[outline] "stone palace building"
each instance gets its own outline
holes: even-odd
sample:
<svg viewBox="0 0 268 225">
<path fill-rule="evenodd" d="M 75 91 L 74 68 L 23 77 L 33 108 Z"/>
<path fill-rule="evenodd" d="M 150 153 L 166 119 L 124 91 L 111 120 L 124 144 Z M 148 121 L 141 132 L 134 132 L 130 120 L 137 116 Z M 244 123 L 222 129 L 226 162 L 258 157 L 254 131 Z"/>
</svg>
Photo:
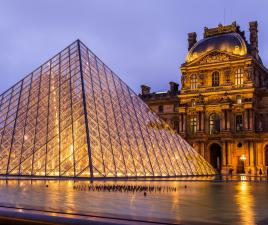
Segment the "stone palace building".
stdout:
<svg viewBox="0 0 268 225">
<path fill-rule="evenodd" d="M 220 25 L 215 28 L 204 28 L 204 37 L 198 42 L 196 32 L 188 33 L 188 53 L 185 61 L 180 68 L 182 74 L 181 79 L 181 90 L 176 82 L 170 82 L 170 90 L 163 92 L 151 92 L 151 88 L 145 85 L 141 86 L 142 92 L 140 96 L 150 107 L 154 111 L 167 122 L 184 138 L 221 173 L 228 173 L 231 169 L 235 173 L 268 174 L 268 69 L 263 65 L 258 48 L 258 22 L 249 22 L 250 37 L 248 42 L 245 37 L 245 33 L 235 22 L 226 26 Z"/>
</svg>

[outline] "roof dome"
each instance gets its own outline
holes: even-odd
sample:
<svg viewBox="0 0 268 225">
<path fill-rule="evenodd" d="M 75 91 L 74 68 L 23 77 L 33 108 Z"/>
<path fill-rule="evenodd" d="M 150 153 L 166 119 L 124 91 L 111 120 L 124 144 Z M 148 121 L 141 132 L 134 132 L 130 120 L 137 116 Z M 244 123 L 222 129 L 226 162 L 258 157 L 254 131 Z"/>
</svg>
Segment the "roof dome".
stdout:
<svg viewBox="0 0 268 225">
<path fill-rule="evenodd" d="M 205 38 L 197 42 L 189 51 L 186 58 L 186 62 L 190 62 L 203 55 L 213 50 L 217 50 L 237 55 L 242 56 L 247 54 L 247 46 L 245 40 L 237 33 L 226 33 L 228 34 L 223 34 Z"/>
</svg>

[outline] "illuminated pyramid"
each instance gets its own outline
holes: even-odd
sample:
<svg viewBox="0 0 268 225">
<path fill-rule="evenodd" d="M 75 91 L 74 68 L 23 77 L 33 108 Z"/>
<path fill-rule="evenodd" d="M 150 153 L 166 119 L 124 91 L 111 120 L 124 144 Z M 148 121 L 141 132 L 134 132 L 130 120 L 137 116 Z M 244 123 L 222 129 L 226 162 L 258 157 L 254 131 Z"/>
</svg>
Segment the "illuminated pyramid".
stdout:
<svg viewBox="0 0 268 225">
<path fill-rule="evenodd" d="M 40 176 L 85 177 L 146 177 L 163 176 L 202 175 L 215 174 L 214 170 L 201 156 L 154 113 L 147 106 L 134 92 L 97 57 L 84 45 L 78 40 L 65 49 L 5 92 L 0 97 L 0 175 Z"/>
</svg>

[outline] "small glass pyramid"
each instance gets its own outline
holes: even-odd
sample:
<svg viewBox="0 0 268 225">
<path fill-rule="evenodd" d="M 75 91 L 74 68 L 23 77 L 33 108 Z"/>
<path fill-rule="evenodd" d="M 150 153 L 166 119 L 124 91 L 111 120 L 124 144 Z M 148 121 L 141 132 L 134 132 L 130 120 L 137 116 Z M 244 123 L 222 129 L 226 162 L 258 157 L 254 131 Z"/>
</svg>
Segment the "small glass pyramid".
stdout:
<svg viewBox="0 0 268 225">
<path fill-rule="evenodd" d="M 125 83 L 80 41 L 79 39 L 2 94 L 0 100 L 0 175 L 24 176 L 83 177 L 93 178 L 104 177 L 153 177 L 191 175 L 210 175 L 215 174 L 214 169 L 184 140 L 154 113 L 147 106 Z"/>
</svg>

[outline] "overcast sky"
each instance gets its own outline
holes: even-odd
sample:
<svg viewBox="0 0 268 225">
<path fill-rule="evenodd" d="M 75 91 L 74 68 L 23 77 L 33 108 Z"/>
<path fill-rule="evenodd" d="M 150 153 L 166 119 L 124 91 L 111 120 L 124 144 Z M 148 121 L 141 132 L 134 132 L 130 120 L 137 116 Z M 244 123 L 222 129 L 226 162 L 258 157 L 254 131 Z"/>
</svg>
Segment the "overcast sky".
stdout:
<svg viewBox="0 0 268 225">
<path fill-rule="evenodd" d="M 146 84 L 152 87 L 153 92 L 167 90 L 169 81 L 180 82 L 180 75 L 179 67 L 184 62 L 187 51 L 187 33 L 195 31 L 200 39 L 203 34 L 203 26 L 214 27 L 220 23 L 224 23 L 224 10 L 225 12 L 225 24 L 237 21 L 248 37 L 248 21 L 258 20 L 259 26 L 259 43 L 260 53 L 265 65 L 268 66 L 268 0 L 262 0 L 186 0 L 86 0 L 0 0 L 0 75 L 1 79 L 0 86 L 1 93 L 78 38 L 82 41 L 125 81 L 130 87 L 139 93 L 141 84 Z"/>
</svg>

